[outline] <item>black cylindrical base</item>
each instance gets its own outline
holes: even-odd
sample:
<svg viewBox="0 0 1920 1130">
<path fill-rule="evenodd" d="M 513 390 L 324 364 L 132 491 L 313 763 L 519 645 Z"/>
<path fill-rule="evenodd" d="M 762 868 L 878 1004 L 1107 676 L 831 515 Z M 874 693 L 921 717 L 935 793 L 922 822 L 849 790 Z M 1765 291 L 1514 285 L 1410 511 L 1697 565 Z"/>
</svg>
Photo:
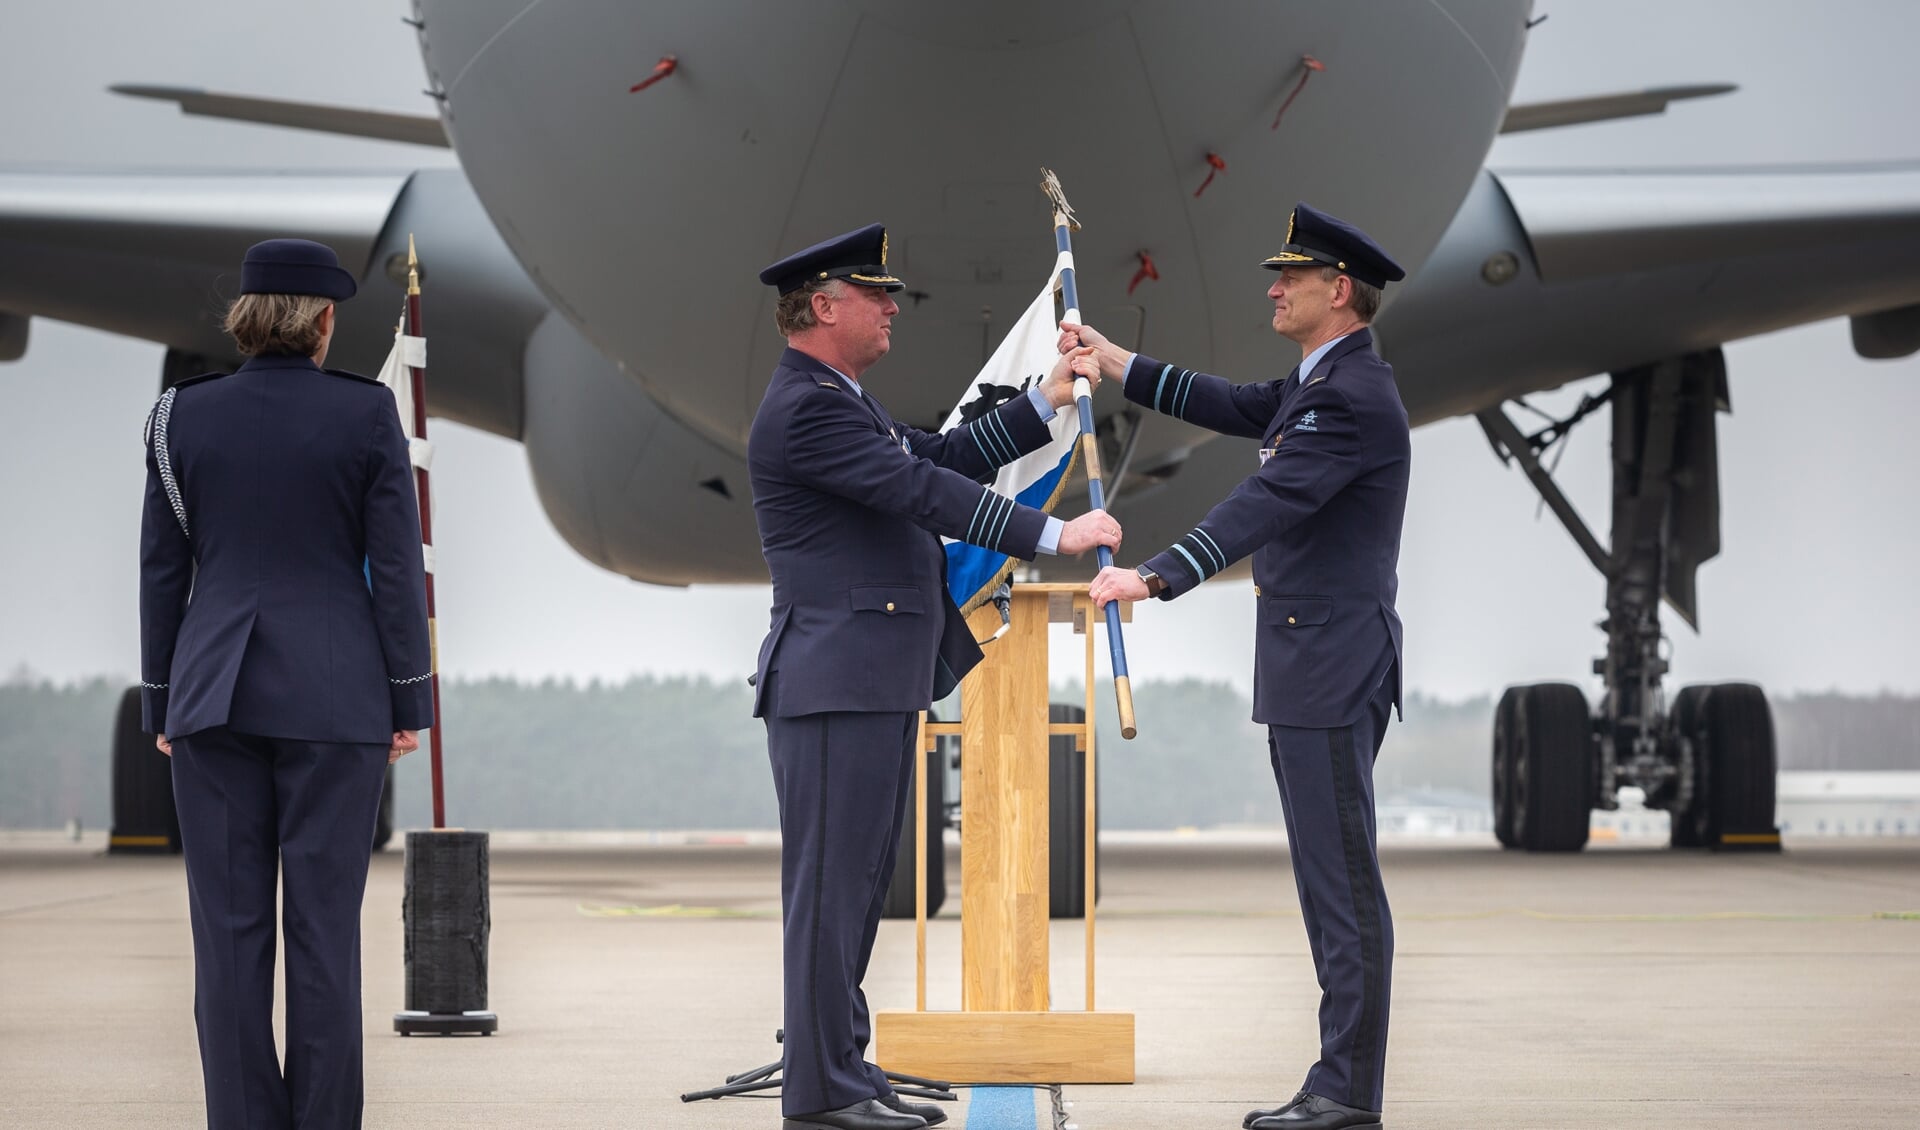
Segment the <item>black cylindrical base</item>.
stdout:
<svg viewBox="0 0 1920 1130">
<path fill-rule="evenodd" d="M 454 1035 L 473 1034 L 485 1036 L 497 1031 L 497 1018 L 493 1013 L 484 1011 L 455 1014 L 437 1014 L 403 1011 L 394 1015 L 394 1030 L 405 1037 L 417 1034 L 442 1035 Z"/>
<path fill-rule="evenodd" d="M 108 843 L 108 853 L 180 853 L 181 836 L 172 787 L 170 759 L 157 749 L 153 736 L 142 730 L 141 689 L 135 686 L 124 693 L 116 718 L 112 751 L 112 822 Z"/>
<path fill-rule="evenodd" d="M 487 1010 L 489 918 L 489 838 L 486 832 L 443 830 L 409 832 L 406 837 L 405 890 L 403 906 L 406 1011 L 395 1016 L 396 1031 L 491 1032 L 496 1021 Z"/>
</svg>

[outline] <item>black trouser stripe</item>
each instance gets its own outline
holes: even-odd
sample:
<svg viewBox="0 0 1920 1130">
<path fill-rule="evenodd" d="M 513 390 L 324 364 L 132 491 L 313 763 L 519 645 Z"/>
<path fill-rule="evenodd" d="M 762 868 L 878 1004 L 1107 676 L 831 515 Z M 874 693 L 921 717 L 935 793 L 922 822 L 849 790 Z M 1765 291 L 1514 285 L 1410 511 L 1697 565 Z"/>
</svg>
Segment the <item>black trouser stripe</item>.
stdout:
<svg viewBox="0 0 1920 1130">
<path fill-rule="evenodd" d="M 1381 983 L 1383 979 L 1383 948 L 1379 915 L 1379 894 L 1369 859 L 1351 726 L 1329 730 L 1329 747 L 1334 791 L 1351 896 L 1359 935 L 1362 970 L 1362 996 L 1350 1067 L 1349 1105 L 1368 1107 L 1373 1100 L 1375 1063 L 1379 1060 Z"/>
<path fill-rule="evenodd" d="M 824 885 L 824 859 L 828 822 L 828 799 L 830 791 L 828 783 L 830 721 L 832 714 L 821 715 L 819 765 L 819 810 L 813 836 L 814 843 L 812 928 L 808 956 L 808 980 L 814 1005 L 810 1034 L 814 1045 L 815 1065 L 820 1074 L 823 1095 L 830 1075 L 827 1059 L 824 1054 L 824 1041 L 820 1018 L 823 1000 L 818 979 L 822 901 Z"/>
</svg>

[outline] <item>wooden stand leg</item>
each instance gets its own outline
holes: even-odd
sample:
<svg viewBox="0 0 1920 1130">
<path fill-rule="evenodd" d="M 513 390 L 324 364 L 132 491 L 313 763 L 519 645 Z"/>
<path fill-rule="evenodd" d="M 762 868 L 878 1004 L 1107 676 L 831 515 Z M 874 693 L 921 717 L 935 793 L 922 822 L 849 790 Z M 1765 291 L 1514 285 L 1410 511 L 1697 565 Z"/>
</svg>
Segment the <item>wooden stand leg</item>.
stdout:
<svg viewBox="0 0 1920 1130">
<path fill-rule="evenodd" d="M 1116 1083 L 1134 1080 L 1134 1014 L 1095 1011 L 1095 893 L 1097 886 L 1096 728 L 1092 605 L 1082 585 L 1022 585 L 1014 587 L 1010 628 L 987 649 L 987 658 L 962 684 L 962 745 L 961 1012 L 926 1012 L 925 785 L 931 742 L 957 728 L 922 718 L 914 793 L 920 832 L 916 837 L 916 1011 L 881 1011 L 875 1015 L 876 1059 L 887 1070 L 973 1083 Z M 1085 636 L 1086 716 L 1082 724 L 1061 726 L 1085 752 L 1085 893 L 1086 969 L 1085 1012 L 1049 1012 L 1050 854 L 1048 624 L 1069 621 Z M 999 627 L 998 612 L 987 606 L 969 619 L 978 639 Z"/>
</svg>

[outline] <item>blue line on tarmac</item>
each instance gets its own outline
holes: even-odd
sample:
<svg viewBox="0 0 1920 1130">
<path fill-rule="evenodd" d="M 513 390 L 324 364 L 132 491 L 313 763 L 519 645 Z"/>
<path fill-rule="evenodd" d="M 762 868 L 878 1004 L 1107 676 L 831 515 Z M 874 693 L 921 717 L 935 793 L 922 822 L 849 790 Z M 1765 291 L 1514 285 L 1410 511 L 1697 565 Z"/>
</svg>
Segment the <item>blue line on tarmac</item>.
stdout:
<svg viewBox="0 0 1920 1130">
<path fill-rule="evenodd" d="M 964 1130 L 1037 1130 L 1035 1091 L 1032 1087 L 987 1086 L 975 1086 L 971 1090 Z"/>
</svg>

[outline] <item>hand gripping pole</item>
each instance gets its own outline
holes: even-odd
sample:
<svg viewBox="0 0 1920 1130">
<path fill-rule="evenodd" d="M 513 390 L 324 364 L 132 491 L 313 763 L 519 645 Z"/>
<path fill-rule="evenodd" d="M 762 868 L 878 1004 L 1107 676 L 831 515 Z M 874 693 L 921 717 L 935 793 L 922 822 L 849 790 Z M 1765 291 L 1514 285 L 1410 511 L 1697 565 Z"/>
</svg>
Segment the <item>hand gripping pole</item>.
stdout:
<svg viewBox="0 0 1920 1130">
<path fill-rule="evenodd" d="M 1079 322 L 1081 318 L 1076 276 L 1072 262 L 1071 229 L 1078 227 L 1055 174 L 1043 168 L 1042 188 L 1054 206 L 1054 227 L 1066 321 Z M 1107 631 L 1122 737 L 1131 740 L 1137 735 L 1137 730 L 1121 622 L 1121 610 L 1118 602 L 1108 602 L 1105 611 Z M 1076 376 L 1074 390 L 1079 419 L 1082 461 L 1087 475 L 1091 508 L 1105 509 L 1105 499 L 1091 399 L 1092 391 L 1089 380 Z M 1111 549 L 1100 545 L 1097 549 L 1098 564 L 1103 568 L 1114 565 Z"/>
</svg>

